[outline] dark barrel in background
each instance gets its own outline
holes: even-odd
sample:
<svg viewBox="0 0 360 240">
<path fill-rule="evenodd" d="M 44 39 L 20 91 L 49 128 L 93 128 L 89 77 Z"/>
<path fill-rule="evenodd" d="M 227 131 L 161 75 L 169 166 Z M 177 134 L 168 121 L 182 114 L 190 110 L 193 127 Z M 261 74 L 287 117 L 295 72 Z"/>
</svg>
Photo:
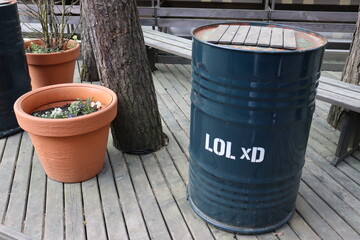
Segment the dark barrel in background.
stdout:
<svg viewBox="0 0 360 240">
<path fill-rule="evenodd" d="M 197 214 L 206 221 L 220 228 L 228 231 L 249 234 L 261 233 L 276 229 L 288 221 L 293 214 L 301 176 L 312 117 L 315 107 L 315 96 L 324 52 L 327 41 L 319 35 L 302 29 L 294 28 L 298 47 L 294 50 L 248 46 L 234 46 L 209 43 L 207 37 L 219 24 L 198 27 L 193 32 L 193 42 L 192 59 L 193 77 L 191 99 L 190 158 L 189 171 L 188 198 L 190 205 Z M 266 26 L 288 29 L 291 27 L 272 24 L 256 23 L 230 23 L 236 25 Z"/>
<path fill-rule="evenodd" d="M 31 90 L 30 81 L 24 51 L 24 43 L 22 37 L 17 5 L 15 1 L 6 1 L 0 0 L 0 138 L 13 134 L 21 130 L 18 124 L 13 111 L 13 105 L 16 99 L 23 94 Z"/>
</svg>

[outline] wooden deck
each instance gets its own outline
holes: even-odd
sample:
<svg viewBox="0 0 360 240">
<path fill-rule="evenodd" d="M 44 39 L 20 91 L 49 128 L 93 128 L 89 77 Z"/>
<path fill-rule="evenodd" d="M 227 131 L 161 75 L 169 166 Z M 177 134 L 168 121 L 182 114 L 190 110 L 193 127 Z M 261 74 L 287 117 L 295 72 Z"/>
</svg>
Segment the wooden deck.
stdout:
<svg viewBox="0 0 360 240">
<path fill-rule="evenodd" d="M 138 156 L 123 154 L 115 149 L 110 142 L 104 170 L 96 177 L 83 183 L 63 184 L 47 178 L 34 151 L 28 134 L 20 133 L 0 140 L 0 239 L 72 239 L 76 240 L 129 239 L 177 239 L 181 240 L 190 239 L 218 240 L 229 239 L 267 239 L 298 239 L 309 240 L 320 239 L 331 240 L 342 239 L 355 240 L 360 238 L 360 151 L 355 153 L 336 168 L 329 163 L 334 154 L 339 133 L 328 125 L 325 119 L 330 105 L 318 100 L 312 124 L 304 169 L 296 206 L 296 213 L 287 224 L 275 232 L 254 236 L 236 235 L 221 231 L 205 223 L 193 213 L 186 199 L 186 185 L 188 181 L 188 157 L 190 107 L 191 67 L 187 65 L 157 65 L 159 70 L 154 72 L 153 76 L 165 133 L 168 135 L 170 141 L 167 147 L 153 154 Z M 325 72 L 322 75 L 339 78 L 341 73 Z"/>
</svg>

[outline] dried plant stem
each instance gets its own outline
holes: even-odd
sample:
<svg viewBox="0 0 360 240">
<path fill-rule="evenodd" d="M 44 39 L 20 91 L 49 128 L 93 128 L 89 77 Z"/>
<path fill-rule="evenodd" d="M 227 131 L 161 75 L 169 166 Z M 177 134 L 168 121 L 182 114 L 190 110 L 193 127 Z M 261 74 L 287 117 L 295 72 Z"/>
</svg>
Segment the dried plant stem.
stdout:
<svg viewBox="0 0 360 240">
<path fill-rule="evenodd" d="M 71 15 L 70 11 L 74 4 L 75 4 L 80 0 L 73 0 L 70 5 L 66 5 L 66 0 L 31 0 L 31 4 L 26 3 L 24 0 L 18 0 L 26 7 L 26 13 L 33 18 L 34 18 L 39 22 L 41 26 L 41 30 L 36 29 L 30 25 L 25 22 L 24 24 L 30 29 L 37 33 L 41 36 L 41 39 L 44 43 L 44 48 L 48 49 L 49 51 L 54 52 L 65 49 L 67 44 L 69 40 L 74 34 L 77 28 L 78 27 L 74 28 L 71 32 L 67 32 L 66 26 L 68 25 L 68 21 Z"/>
</svg>

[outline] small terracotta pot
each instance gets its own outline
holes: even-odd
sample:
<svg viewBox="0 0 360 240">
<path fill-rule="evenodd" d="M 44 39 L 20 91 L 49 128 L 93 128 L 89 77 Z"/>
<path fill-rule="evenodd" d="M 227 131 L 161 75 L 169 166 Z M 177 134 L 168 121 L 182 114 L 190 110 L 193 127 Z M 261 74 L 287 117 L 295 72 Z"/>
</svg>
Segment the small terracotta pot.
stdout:
<svg viewBox="0 0 360 240">
<path fill-rule="evenodd" d="M 50 53 L 26 53 L 26 57 L 28 65 L 29 72 L 31 80 L 32 89 L 36 89 L 38 88 L 55 84 L 68 83 L 72 83 L 74 74 L 75 67 L 75 63 L 80 54 L 80 44 L 79 44 L 72 40 L 70 40 L 67 45 L 74 45 L 74 47 L 68 50 L 62 52 Z M 30 40 L 25 42 L 25 49 L 29 46 L 30 42 L 40 45 L 44 43 L 40 40 Z"/>
<path fill-rule="evenodd" d="M 41 88 L 34 90 L 23 95 L 17 99 L 14 105 L 14 109 L 17 120 L 21 128 L 28 132 L 37 153 L 47 175 L 53 179 L 62 182 L 80 182 L 91 178 L 97 175 L 103 167 L 108 137 L 110 123 L 115 117 L 117 113 L 117 96 L 113 91 L 105 87 L 89 84 L 60 84 Z M 62 119 L 47 119 L 32 116 L 31 113 L 38 110 L 56 106 L 62 106 L 64 102 L 72 102 L 79 98 L 84 99 L 90 97 L 95 101 L 101 101 L 102 107 L 99 111 L 86 115 L 72 118 Z"/>
</svg>

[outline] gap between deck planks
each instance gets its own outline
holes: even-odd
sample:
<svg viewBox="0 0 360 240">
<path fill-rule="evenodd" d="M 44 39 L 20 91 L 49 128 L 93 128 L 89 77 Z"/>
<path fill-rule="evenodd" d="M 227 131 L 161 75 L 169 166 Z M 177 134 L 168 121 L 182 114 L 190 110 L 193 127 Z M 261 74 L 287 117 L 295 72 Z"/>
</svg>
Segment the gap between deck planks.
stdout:
<svg viewBox="0 0 360 240">
<path fill-rule="evenodd" d="M 329 104 L 318 102 L 311 130 L 303 175 L 296 204 L 297 210 L 293 218 L 286 224 L 275 232 L 253 236 L 236 235 L 219 230 L 206 224 L 194 214 L 186 200 L 186 185 L 188 181 L 188 173 L 189 115 L 191 83 L 191 67 L 182 65 L 158 65 L 159 70 L 154 73 L 154 81 L 156 88 L 158 101 L 165 133 L 169 136 L 170 142 L 167 147 L 155 153 L 138 157 L 124 154 L 117 150 L 109 143 L 105 166 L 102 172 L 97 177 L 85 182 L 76 184 L 61 184 L 46 178 L 26 133 L 16 135 L 0 140 L 2 155 L 0 162 L 0 193 L 9 193 L 0 195 L 0 211 L 2 222 L 33 237 L 33 239 L 143 239 L 232 239 L 330 239 L 360 239 L 359 231 L 360 177 L 359 151 L 336 168 L 329 164 L 329 157 L 334 154 L 338 131 L 331 130 L 324 119 L 329 109 Z"/>
</svg>

